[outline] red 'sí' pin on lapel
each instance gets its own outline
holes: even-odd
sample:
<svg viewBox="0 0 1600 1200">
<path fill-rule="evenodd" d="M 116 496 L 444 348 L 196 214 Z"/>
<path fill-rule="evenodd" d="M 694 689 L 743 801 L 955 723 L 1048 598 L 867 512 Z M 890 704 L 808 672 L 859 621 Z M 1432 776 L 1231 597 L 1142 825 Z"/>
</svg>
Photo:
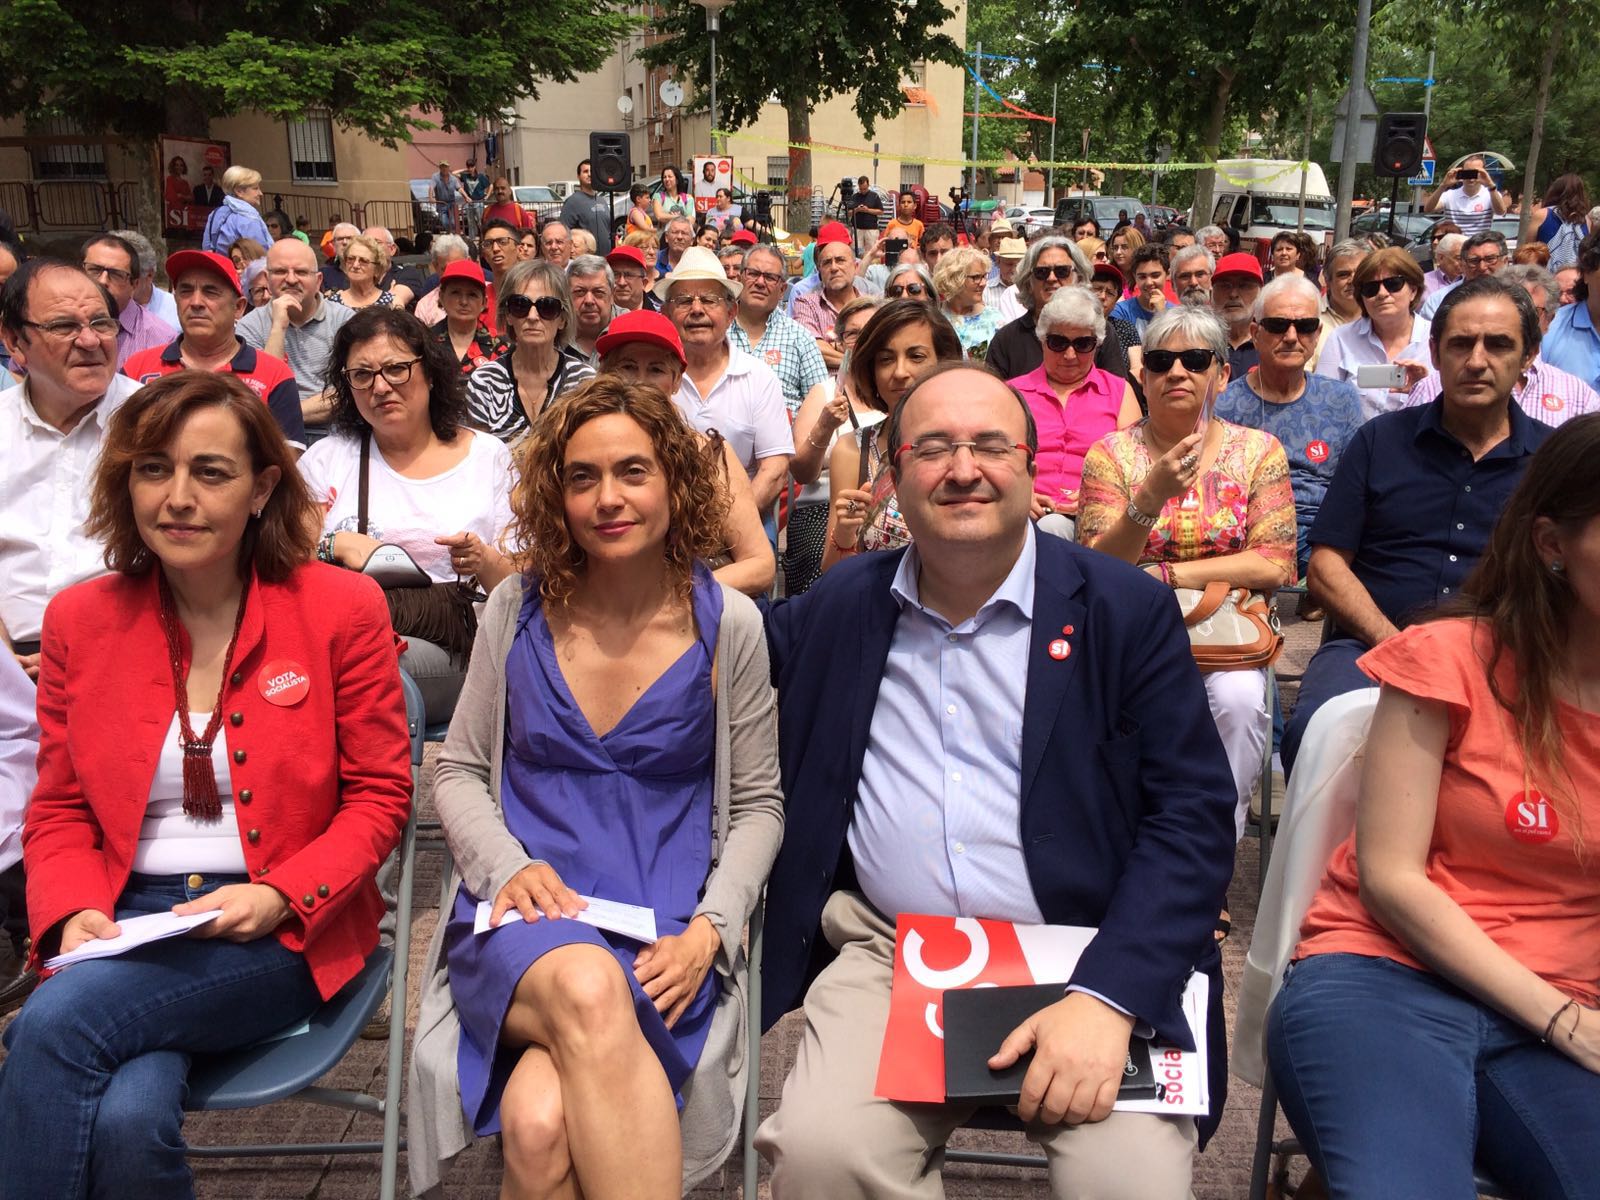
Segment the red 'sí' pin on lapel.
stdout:
<svg viewBox="0 0 1600 1200">
<path fill-rule="evenodd" d="M 1055 639 L 1048 645 L 1048 652 L 1051 658 L 1058 661 L 1064 660 L 1069 657 L 1071 650 L 1070 643 L 1064 639 Z"/>
</svg>

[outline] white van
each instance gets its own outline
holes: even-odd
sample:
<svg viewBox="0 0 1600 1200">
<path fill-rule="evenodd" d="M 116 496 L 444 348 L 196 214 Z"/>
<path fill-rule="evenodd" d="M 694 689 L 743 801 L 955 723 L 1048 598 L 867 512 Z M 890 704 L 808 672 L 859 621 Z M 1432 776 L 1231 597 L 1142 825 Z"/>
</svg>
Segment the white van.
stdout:
<svg viewBox="0 0 1600 1200">
<path fill-rule="evenodd" d="M 1202 214 L 1192 213 L 1192 229 L 1210 223 L 1239 231 L 1241 250 L 1254 252 L 1265 262 L 1272 237 L 1282 230 L 1294 230 L 1300 226 L 1298 221 L 1302 179 L 1301 165 L 1297 160 L 1231 159 L 1217 161 L 1212 211 L 1202 219 Z M 1331 236 L 1335 223 L 1335 203 L 1321 166 L 1312 162 L 1305 172 L 1305 204 L 1303 229 L 1316 241 L 1321 243 Z"/>
</svg>

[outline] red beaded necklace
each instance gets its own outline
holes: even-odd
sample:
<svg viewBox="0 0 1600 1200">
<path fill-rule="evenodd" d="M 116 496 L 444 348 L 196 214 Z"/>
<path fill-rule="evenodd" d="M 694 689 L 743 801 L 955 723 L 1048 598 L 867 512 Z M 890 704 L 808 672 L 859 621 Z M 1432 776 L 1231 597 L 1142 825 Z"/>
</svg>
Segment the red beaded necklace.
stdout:
<svg viewBox="0 0 1600 1200">
<path fill-rule="evenodd" d="M 241 591 L 233 630 L 222 669 L 222 685 L 203 735 L 196 739 L 191 727 L 179 621 L 174 598 L 163 574 L 159 580 L 160 619 L 167 644 L 174 686 L 183 758 L 183 807 L 185 814 L 193 818 L 213 820 L 221 818 L 222 810 L 214 769 L 211 762 L 212 749 L 223 715 L 223 694 L 226 690 L 245 609 L 249 583 Z"/>
</svg>

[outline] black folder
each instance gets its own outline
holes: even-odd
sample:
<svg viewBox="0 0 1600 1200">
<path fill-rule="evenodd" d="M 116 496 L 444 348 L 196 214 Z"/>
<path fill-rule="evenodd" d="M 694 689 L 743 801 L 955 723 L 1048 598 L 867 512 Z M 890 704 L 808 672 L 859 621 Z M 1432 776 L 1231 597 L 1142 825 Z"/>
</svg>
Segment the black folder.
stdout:
<svg viewBox="0 0 1600 1200">
<path fill-rule="evenodd" d="M 1013 1105 L 1018 1102 L 1021 1084 L 1034 1055 L 1031 1050 L 1008 1068 L 994 1072 L 986 1064 L 1008 1035 L 1028 1017 L 1065 997 L 1065 985 L 1059 983 L 1003 987 L 952 989 L 943 993 L 943 1013 L 946 1101 L 987 1105 Z M 1165 1089 L 1155 1079 L 1148 1040 L 1131 1037 L 1119 1099 L 1161 1099 Z"/>
</svg>

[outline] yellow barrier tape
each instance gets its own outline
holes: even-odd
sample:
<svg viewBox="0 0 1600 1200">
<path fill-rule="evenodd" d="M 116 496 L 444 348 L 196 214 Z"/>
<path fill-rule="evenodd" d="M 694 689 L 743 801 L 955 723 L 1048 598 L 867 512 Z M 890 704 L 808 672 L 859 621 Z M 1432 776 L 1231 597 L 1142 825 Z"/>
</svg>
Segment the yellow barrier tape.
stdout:
<svg viewBox="0 0 1600 1200">
<path fill-rule="evenodd" d="M 1009 170 L 1019 168 L 1081 171 L 1085 169 L 1131 171 L 1196 171 L 1215 168 L 1216 177 L 1237 187 L 1262 186 L 1282 178 L 1292 184 L 1290 190 L 1298 190 L 1297 178 L 1302 169 L 1314 165 L 1307 160 L 1291 163 L 1269 177 L 1253 179 L 1233 175 L 1223 170 L 1213 161 L 1154 163 L 1156 162 L 979 160 L 900 154 L 821 142 L 799 143 L 741 132 L 717 130 L 712 135 L 725 141 L 735 137 L 755 143 L 869 159 L 877 158 L 906 163 L 949 167 Z"/>
</svg>

